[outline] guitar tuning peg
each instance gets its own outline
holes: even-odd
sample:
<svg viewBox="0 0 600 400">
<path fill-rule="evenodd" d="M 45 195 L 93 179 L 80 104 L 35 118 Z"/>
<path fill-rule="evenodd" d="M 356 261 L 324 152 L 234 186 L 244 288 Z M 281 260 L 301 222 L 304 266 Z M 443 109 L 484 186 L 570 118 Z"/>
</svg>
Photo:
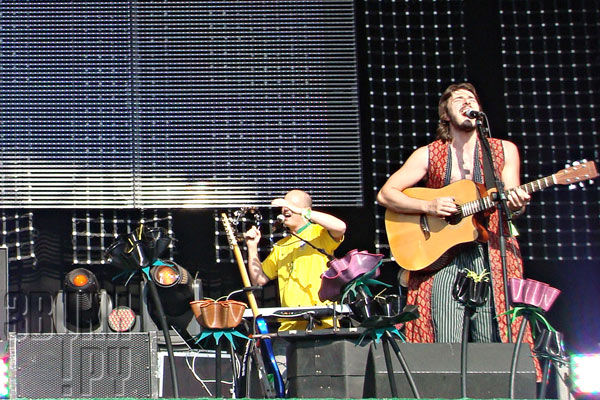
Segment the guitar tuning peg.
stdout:
<svg viewBox="0 0 600 400">
<path fill-rule="evenodd" d="M 566 163 L 565 166 L 565 168 L 569 168 L 572 166 L 568 163 Z"/>
<path fill-rule="evenodd" d="M 569 190 L 572 190 L 576 189 L 576 185 L 574 184 L 570 184 L 568 187 Z"/>
<path fill-rule="evenodd" d="M 584 187 L 584 183 L 583 182 L 579 182 L 579 186 L 583 188 Z"/>
<path fill-rule="evenodd" d="M 581 164 L 580 163 L 579 161 L 575 161 L 571 164 L 573 164 L 573 166 L 577 166 Z"/>
<path fill-rule="evenodd" d="M 591 186 L 594 182 L 593 180 L 589 180 L 588 182 Z"/>
</svg>

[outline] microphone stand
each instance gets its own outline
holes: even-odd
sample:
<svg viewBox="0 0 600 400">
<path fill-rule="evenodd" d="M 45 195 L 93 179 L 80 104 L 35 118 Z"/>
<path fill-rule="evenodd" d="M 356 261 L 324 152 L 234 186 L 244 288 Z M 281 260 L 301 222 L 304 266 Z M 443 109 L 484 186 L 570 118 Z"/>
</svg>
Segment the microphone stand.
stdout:
<svg viewBox="0 0 600 400">
<path fill-rule="evenodd" d="M 487 116 L 482 113 L 486 121 L 486 125 L 483 124 L 479 116 L 476 120 L 477 131 L 479 139 L 482 145 L 482 150 L 483 156 L 487 161 L 493 174 L 494 185 L 496 190 L 497 210 L 498 208 L 499 226 L 498 230 L 499 238 L 499 247 L 501 260 L 503 280 L 503 286 L 505 298 L 505 310 L 508 310 L 508 300 L 509 298 L 506 256 L 506 239 L 504 235 L 504 219 L 508 220 L 510 214 L 507 201 L 507 198 L 503 183 L 496 173 L 493 166 L 493 159 L 488 139 L 489 131 L 489 127 L 487 123 Z M 510 315 L 506 314 L 507 326 L 507 342 L 512 343 L 511 322 Z M 489 180 L 491 177 L 487 177 Z"/>
</svg>

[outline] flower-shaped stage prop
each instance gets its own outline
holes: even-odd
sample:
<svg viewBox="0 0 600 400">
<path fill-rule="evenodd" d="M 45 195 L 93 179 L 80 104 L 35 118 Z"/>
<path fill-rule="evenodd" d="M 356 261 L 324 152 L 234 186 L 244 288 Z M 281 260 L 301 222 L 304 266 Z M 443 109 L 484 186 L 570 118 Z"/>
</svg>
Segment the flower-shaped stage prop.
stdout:
<svg viewBox="0 0 600 400">
<path fill-rule="evenodd" d="M 224 337 L 228 340 L 232 348 L 235 350 L 234 337 L 238 337 L 247 340 L 252 340 L 235 329 L 242 321 L 243 314 L 246 308 L 246 304 L 242 302 L 233 300 L 226 300 L 218 301 L 210 299 L 201 300 L 190 302 L 190 306 L 199 324 L 204 328 L 201 333 L 196 336 L 195 343 L 198 343 L 209 337 L 213 337 L 219 348 L 221 338 Z"/>
<path fill-rule="evenodd" d="M 566 363 L 567 359 L 564 349 L 562 333 L 556 331 L 550 324 L 546 318 L 545 313 L 551 308 L 561 291 L 545 283 L 530 279 L 510 278 L 509 283 L 509 294 L 513 308 L 505 312 L 514 320 L 522 315 L 523 318 L 518 335 L 511 367 L 510 393 L 512 398 L 514 391 L 514 377 L 516 369 L 518 351 L 528 322 L 535 340 L 533 351 L 543 364 L 542 381 L 538 398 L 544 398 L 545 396 L 551 362 Z"/>
<path fill-rule="evenodd" d="M 178 382 L 174 354 L 169 331 L 169 326 L 157 285 L 163 288 L 184 283 L 186 287 L 189 280 L 187 271 L 174 263 L 164 261 L 159 258 L 174 240 L 165 229 L 157 227 L 149 228 L 142 224 L 136 229 L 126 234 L 121 235 L 107 248 L 105 256 L 109 263 L 123 270 L 122 275 L 129 275 L 128 280 L 139 271 L 146 286 L 149 290 L 151 300 L 157 315 L 167 349 L 173 387 L 175 397 L 179 397 Z M 176 295 L 172 295 L 169 299 L 173 307 L 178 307 L 182 304 L 186 305 L 188 301 L 180 301 L 184 298 L 188 299 L 192 292 L 187 290 Z M 163 280 L 166 276 L 171 281 L 167 285 Z M 158 272 L 162 270 L 164 274 Z"/>
<path fill-rule="evenodd" d="M 463 327 L 462 331 L 461 354 L 461 391 L 462 397 L 467 397 L 466 391 L 467 385 L 467 353 L 470 328 L 470 321 L 477 308 L 485 304 L 489 296 L 490 287 L 489 272 L 485 271 L 481 274 L 468 270 L 462 270 L 458 272 L 453 285 L 452 294 L 453 298 L 464 306 Z"/>
<path fill-rule="evenodd" d="M 321 276 L 322 280 L 319 296 L 321 300 L 340 301 L 349 305 L 360 327 L 366 328 L 358 343 L 368 336 L 376 343 L 382 341 L 386 365 L 392 396 L 397 398 L 397 388 L 393 373 L 393 368 L 389 346 L 392 347 L 404 371 L 410 386 L 416 398 L 420 397 L 413 378 L 399 347 L 392 335 L 398 336 L 404 343 L 404 337 L 398 329 L 399 324 L 418 318 L 417 307 L 412 305 L 401 308 L 400 296 L 394 294 L 373 296 L 369 286 L 378 285 L 388 287 L 392 286 L 374 279 L 379 277 L 383 254 L 372 254 L 365 251 L 351 250 L 343 258 L 331 259 L 328 263 L 329 268 Z"/>
</svg>

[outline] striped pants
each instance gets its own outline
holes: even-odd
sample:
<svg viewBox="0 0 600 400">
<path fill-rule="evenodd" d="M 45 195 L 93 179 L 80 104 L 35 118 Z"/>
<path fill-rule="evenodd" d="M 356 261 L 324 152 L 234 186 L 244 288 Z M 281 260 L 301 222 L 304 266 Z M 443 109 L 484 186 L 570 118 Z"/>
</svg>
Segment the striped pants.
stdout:
<svg viewBox="0 0 600 400">
<path fill-rule="evenodd" d="M 450 263 L 435 274 L 433 282 L 431 303 L 436 342 L 451 343 L 461 343 L 464 313 L 464 307 L 452 297 L 453 284 L 459 271 L 465 269 L 473 271 L 480 275 L 483 271 L 489 271 L 489 266 L 486 248 L 482 244 L 474 243 L 464 247 Z M 490 293 L 486 302 L 483 306 L 477 308 L 470 321 L 470 341 L 477 342 L 499 342 L 493 302 L 493 297 L 490 284 Z"/>
</svg>

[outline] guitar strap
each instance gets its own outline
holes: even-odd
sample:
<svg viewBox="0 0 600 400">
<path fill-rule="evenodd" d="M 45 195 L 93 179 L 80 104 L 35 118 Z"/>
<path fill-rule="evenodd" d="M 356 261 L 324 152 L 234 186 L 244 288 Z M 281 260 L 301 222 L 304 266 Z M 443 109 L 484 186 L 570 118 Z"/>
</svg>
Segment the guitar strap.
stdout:
<svg viewBox="0 0 600 400">
<path fill-rule="evenodd" d="M 484 174 L 484 182 L 487 190 L 497 187 L 495 185 L 495 172 L 490 164 L 488 157 L 485 156 L 485 154 L 482 154 L 482 158 Z M 512 236 L 518 236 L 518 233 L 511 220 L 509 218 L 508 223 L 509 231 L 504 233 L 505 235 Z M 492 146 L 490 144 L 490 150 L 493 160 L 494 154 Z M 488 224 L 489 220 L 486 219 L 486 229 Z M 483 147 L 482 150 L 483 153 Z"/>
<path fill-rule="evenodd" d="M 482 156 L 483 176 L 483 181 L 488 191 L 493 188 L 495 188 L 495 173 L 489 159 L 486 155 L 482 145 L 478 142 L 479 147 L 481 147 Z M 489 218 L 482 218 L 483 221 L 481 221 L 486 228 L 488 228 L 489 222 Z M 492 147 L 490 145 L 490 150 L 493 159 L 494 155 Z"/>
<path fill-rule="evenodd" d="M 483 155 L 484 151 L 482 147 L 482 161 L 483 165 L 484 181 L 485 185 L 488 190 L 495 188 L 495 173 L 489 161 L 488 157 L 484 153 Z M 494 156 L 493 151 L 490 145 L 490 150 L 492 153 L 492 159 Z"/>
</svg>

